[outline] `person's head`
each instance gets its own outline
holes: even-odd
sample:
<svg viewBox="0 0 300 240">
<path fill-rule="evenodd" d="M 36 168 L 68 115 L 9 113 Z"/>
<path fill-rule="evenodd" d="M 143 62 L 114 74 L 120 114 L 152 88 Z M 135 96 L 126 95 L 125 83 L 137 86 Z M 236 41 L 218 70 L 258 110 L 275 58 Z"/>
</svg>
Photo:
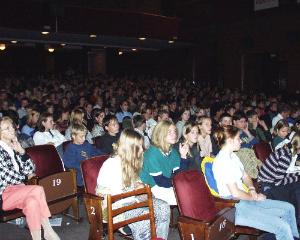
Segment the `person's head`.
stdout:
<svg viewBox="0 0 300 240">
<path fill-rule="evenodd" d="M 116 117 L 114 115 L 110 114 L 109 114 L 104 117 L 103 122 L 104 130 L 110 135 L 115 136 L 119 131 L 119 124 Z"/>
<path fill-rule="evenodd" d="M 198 126 L 200 131 L 200 135 L 204 136 L 209 135 L 211 134 L 212 124 L 211 119 L 208 117 L 202 117 L 196 122 L 198 122 Z"/>
<path fill-rule="evenodd" d="M 236 111 L 235 107 L 232 105 L 228 105 L 230 106 L 226 106 L 225 109 L 225 113 L 229 114 L 231 117 L 233 116 Z"/>
<path fill-rule="evenodd" d="M 10 142 L 14 139 L 16 138 L 16 133 L 15 126 L 12 119 L 6 116 L 7 117 L 4 117 L 0 118 L 0 139 L 5 142 Z"/>
<path fill-rule="evenodd" d="M 171 101 L 169 106 L 170 110 L 171 111 L 175 111 L 177 107 L 177 103 L 174 99 L 173 101 Z"/>
<path fill-rule="evenodd" d="M 26 97 L 25 97 L 21 99 L 21 106 L 22 108 L 26 108 L 27 107 L 29 103 L 29 99 Z"/>
<path fill-rule="evenodd" d="M 277 102 L 271 102 L 269 106 L 270 111 L 275 112 L 277 112 Z"/>
<path fill-rule="evenodd" d="M 87 132 L 87 128 L 82 124 L 76 124 L 76 123 L 72 125 L 71 130 L 71 135 L 73 143 L 79 145 L 83 144 L 85 141 Z"/>
<path fill-rule="evenodd" d="M 153 117 L 153 112 L 151 107 L 147 107 L 143 109 L 141 113 L 142 113 L 142 115 L 146 118 L 144 119 L 148 120 Z"/>
<path fill-rule="evenodd" d="M 120 105 L 120 108 L 123 112 L 127 112 L 129 108 L 129 105 L 127 100 L 123 100 Z"/>
<path fill-rule="evenodd" d="M 298 132 L 296 132 L 293 137 L 291 141 L 291 145 L 292 151 L 293 156 L 297 154 L 300 154 L 300 133 Z"/>
<path fill-rule="evenodd" d="M 132 118 L 132 122 L 133 128 L 136 128 L 142 130 L 140 131 L 145 131 L 146 127 L 146 120 L 143 115 L 138 115 L 140 114 L 136 115 Z"/>
<path fill-rule="evenodd" d="M 225 147 L 229 149 L 231 151 L 238 151 L 240 148 L 241 144 L 240 133 L 239 135 L 240 130 L 236 127 L 231 125 L 227 125 L 229 126 L 220 127 L 216 130 L 213 136 L 216 142 L 219 147 Z"/>
<path fill-rule="evenodd" d="M 246 115 L 249 123 L 252 124 L 257 124 L 259 120 L 257 112 L 253 110 L 250 110 L 246 112 Z"/>
<path fill-rule="evenodd" d="M 293 130 L 296 132 L 300 132 L 300 117 L 296 119 L 294 125 Z"/>
<path fill-rule="evenodd" d="M 94 121 L 94 122 L 99 124 L 102 125 L 104 117 L 105 117 L 105 111 L 104 109 L 96 108 L 94 109 L 93 109 L 91 114 Z"/>
<path fill-rule="evenodd" d="M 84 113 L 81 109 L 77 108 L 78 109 L 74 109 L 71 113 L 70 119 L 70 123 L 71 125 L 76 124 L 82 124 L 84 121 Z"/>
<path fill-rule="evenodd" d="M 86 104 L 85 102 L 84 108 L 87 113 L 91 113 L 93 109 L 93 105 L 91 103 L 87 102 Z"/>
<path fill-rule="evenodd" d="M 158 122 L 162 121 L 169 120 L 169 112 L 166 110 L 159 110 L 158 113 L 157 120 Z"/>
<path fill-rule="evenodd" d="M 185 108 L 181 111 L 180 116 L 181 114 L 181 120 L 185 122 L 188 122 L 190 118 L 190 112 L 189 108 Z"/>
<path fill-rule="evenodd" d="M 161 149 L 163 152 L 168 153 L 170 150 L 172 145 L 176 143 L 177 139 L 177 133 L 176 126 L 169 120 L 164 120 L 160 122 L 155 126 L 155 127 L 152 134 L 152 139 L 153 145 Z"/>
<path fill-rule="evenodd" d="M 115 148 L 115 154 L 121 158 L 122 174 L 123 186 L 128 187 L 132 186 L 139 178 L 139 173 L 142 167 L 143 161 L 143 137 L 138 133 L 131 129 L 123 130 L 117 143 L 114 148 Z"/>
<path fill-rule="evenodd" d="M 184 125 L 183 130 L 183 136 L 184 142 L 186 142 L 190 145 L 192 145 L 198 141 L 199 131 L 198 124 L 194 122 L 193 123 L 189 123 Z"/>
<path fill-rule="evenodd" d="M 290 106 L 288 104 L 282 103 L 278 105 L 278 111 L 284 119 L 287 119 L 289 117 L 291 110 Z"/>
<path fill-rule="evenodd" d="M 220 117 L 219 125 L 222 127 L 225 126 L 232 125 L 232 116 L 229 114 L 225 112 L 226 113 L 223 113 Z"/>
<path fill-rule="evenodd" d="M 234 114 L 233 119 L 233 125 L 241 130 L 244 130 L 247 126 L 247 118 L 245 114 L 241 111 L 238 111 Z"/>
<path fill-rule="evenodd" d="M 41 114 L 38 121 L 37 125 L 38 131 L 42 132 L 52 130 L 54 126 L 53 115 L 51 113 L 45 112 Z"/>
<path fill-rule="evenodd" d="M 35 127 L 39 119 L 40 115 L 40 113 L 39 112 L 35 110 L 30 110 L 32 111 L 29 111 L 27 118 L 27 124 L 32 127 Z"/>
<path fill-rule="evenodd" d="M 286 138 L 289 133 L 290 129 L 289 125 L 287 121 L 288 120 L 282 119 L 278 121 L 275 126 L 273 130 L 273 134 L 274 136 L 278 136 L 282 138 Z"/>
</svg>

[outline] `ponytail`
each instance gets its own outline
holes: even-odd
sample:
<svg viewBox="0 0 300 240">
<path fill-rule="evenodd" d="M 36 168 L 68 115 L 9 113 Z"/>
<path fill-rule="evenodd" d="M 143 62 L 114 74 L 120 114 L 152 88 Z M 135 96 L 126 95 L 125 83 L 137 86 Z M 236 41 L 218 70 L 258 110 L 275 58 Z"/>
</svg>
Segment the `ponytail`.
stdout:
<svg viewBox="0 0 300 240">
<path fill-rule="evenodd" d="M 220 127 L 214 132 L 213 136 L 218 146 L 221 147 L 225 144 L 226 140 L 229 138 L 233 139 L 239 132 L 239 129 L 231 125 L 226 126 Z"/>
</svg>

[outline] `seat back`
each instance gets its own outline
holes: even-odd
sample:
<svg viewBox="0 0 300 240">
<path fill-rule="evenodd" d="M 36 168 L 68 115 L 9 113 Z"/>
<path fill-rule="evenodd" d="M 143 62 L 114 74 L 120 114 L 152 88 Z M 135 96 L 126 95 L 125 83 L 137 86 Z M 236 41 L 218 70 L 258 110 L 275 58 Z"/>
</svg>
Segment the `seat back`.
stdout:
<svg viewBox="0 0 300 240">
<path fill-rule="evenodd" d="M 218 191 L 217 184 L 214 177 L 212 169 L 214 159 L 210 157 L 206 157 L 202 160 L 201 165 L 201 169 L 203 174 L 205 178 L 206 183 L 210 191 L 213 196 L 219 197 Z"/>
<path fill-rule="evenodd" d="M 34 163 L 36 168 L 35 173 L 39 178 L 40 178 L 51 175 L 56 173 L 65 171 L 63 163 L 54 145 L 50 145 L 46 144 L 48 145 L 38 145 L 30 147 L 26 149 L 26 152 Z"/>
<path fill-rule="evenodd" d="M 95 191 L 97 183 L 97 179 L 99 172 L 99 171 L 102 166 L 104 162 L 109 156 L 110 155 L 101 155 L 103 156 L 99 156 L 95 157 L 85 160 L 81 163 L 81 171 L 82 173 L 85 190 L 85 192 L 91 194 L 95 195 Z"/>
<path fill-rule="evenodd" d="M 262 141 L 262 142 L 255 144 L 253 147 L 256 157 L 263 163 L 264 163 L 264 162 L 269 156 L 272 152 L 272 151 L 271 147 L 269 143 L 265 142 Z"/>
<path fill-rule="evenodd" d="M 184 216 L 190 217 L 199 220 L 203 220 L 208 221 L 216 215 L 217 211 L 213 197 L 210 192 L 209 188 L 207 186 L 204 178 L 199 171 L 195 170 L 190 170 L 181 172 L 175 175 L 173 179 L 173 184 L 178 205 L 180 214 Z"/>
<path fill-rule="evenodd" d="M 113 235 L 114 231 L 122 227 L 131 223 L 149 219 L 150 221 L 151 235 L 151 239 L 156 238 L 156 232 L 154 216 L 154 211 L 153 206 L 152 195 L 150 187 L 146 186 L 146 187 L 142 188 L 116 195 L 108 195 L 107 199 L 108 217 L 108 228 L 109 240 L 113 240 L 114 236 Z M 143 207 L 147 207 L 149 210 L 149 212 L 142 215 L 125 220 L 114 223 L 113 218 L 118 215 L 134 209 L 140 208 Z M 146 195 L 147 197 L 145 200 L 132 203 L 133 204 L 112 209 L 112 204 L 120 200 L 130 197 L 136 197 L 142 195 Z"/>
</svg>

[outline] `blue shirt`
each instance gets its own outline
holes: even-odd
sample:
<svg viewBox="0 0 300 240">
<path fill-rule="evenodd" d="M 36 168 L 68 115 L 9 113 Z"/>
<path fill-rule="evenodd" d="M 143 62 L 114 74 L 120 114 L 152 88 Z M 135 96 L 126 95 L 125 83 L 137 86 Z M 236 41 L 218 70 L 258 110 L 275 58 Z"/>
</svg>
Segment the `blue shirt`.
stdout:
<svg viewBox="0 0 300 240">
<path fill-rule="evenodd" d="M 72 168 L 76 169 L 77 179 L 77 183 L 78 187 L 83 185 L 83 181 L 81 173 L 80 165 L 83 160 L 96 156 L 102 155 L 104 154 L 101 150 L 97 149 L 91 144 L 86 141 L 84 143 L 80 145 L 72 143 L 68 144 L 63 154 L 62 158 L 64 163 L 67 168 Z"/>
</svg>

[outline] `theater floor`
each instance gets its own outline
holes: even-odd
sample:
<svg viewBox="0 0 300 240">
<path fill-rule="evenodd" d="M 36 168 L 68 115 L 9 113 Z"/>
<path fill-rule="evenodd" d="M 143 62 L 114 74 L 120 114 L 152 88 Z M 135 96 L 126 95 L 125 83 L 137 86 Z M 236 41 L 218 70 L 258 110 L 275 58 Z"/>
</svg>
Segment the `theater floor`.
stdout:
<svg viewBox="0 0 300 240">
<path fill-rule="evenodd" d="M 62 240 L 88 240 L 89 226 L 88 222 L 86 218 L 84 206 L 82 204 L 81 207 L 80 212 L 83 219 L 79 224 L 67 217 L 63 217 L 62 225 L 59 227 L 54 227 L 55 231 L 58 233 Z M 31 239 L 29 231 L 23 228 L 20 228 L 15 225 L 6 223 L 0 223 L 0 240 L 29 240 Z M 179 240 L 180 238 L 177 229 L 170 229 L 168 240 Z M 237 240 L 246 240 L 249 239 L 245 236 L 240 236 Z M 116 234 L 115 234 L 115 240 L 123 239 Z M 57 217 L 62 217 L 60 216 L 54 216 Z"/>
</svg>

